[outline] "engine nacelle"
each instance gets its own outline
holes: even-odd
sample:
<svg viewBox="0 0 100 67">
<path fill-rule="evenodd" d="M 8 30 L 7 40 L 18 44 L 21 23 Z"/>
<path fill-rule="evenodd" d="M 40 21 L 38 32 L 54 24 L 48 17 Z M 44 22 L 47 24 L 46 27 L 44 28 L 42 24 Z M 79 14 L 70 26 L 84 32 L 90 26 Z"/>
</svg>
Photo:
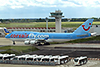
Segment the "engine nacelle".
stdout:
<svg viewBox="0 0 100 67">
<path fill-rule="evenodd" d="M 29 39 L 28 41 L 27 39 L 24 43 L 25 45 L 29 45 L 30 43 Z"/>
<path fill-rule="evenodd" d="M 36 40 L 32 40 L 31 39 L 30 44 L 35 44 L 36 42 Z"/>
</svg>

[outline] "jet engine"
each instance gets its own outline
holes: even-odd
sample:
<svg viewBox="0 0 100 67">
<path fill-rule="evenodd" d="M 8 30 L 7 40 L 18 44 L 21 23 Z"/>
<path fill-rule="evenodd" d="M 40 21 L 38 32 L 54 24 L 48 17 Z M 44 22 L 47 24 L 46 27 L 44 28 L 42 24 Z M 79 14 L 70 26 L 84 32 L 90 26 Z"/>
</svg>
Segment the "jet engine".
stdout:
<svg viewBox="0 0 100 67">
<path fill-rule="evenodd" d="M 36 40 L 31 40 L 30 43 L 31 45 L 36 44 Z"/>
<path fill-rule="evenodd" d="M 31 44 L 30 43 L 30 41 L 29 40 L 25 40 L 24 44 L 27 45 Z"/>
</svg>

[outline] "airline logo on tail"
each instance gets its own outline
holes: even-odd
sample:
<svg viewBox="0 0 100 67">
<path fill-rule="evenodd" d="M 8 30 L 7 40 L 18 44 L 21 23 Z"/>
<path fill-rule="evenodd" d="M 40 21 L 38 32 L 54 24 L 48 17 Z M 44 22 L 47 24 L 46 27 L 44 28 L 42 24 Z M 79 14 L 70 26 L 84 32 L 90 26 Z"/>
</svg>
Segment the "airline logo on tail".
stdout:
<svg viewBox="0 0 100 67">
<path fill-rule="evenodd" d="M 90 29 L 90 25 L 86 30 L 85 25 L 82 25 L 83 29 L 86 31 L 88 31 Z M 91 23 L 88 24 L 91 25 Z"/>
<path fill-rule="evenodd" d="M 88 33 L 89 33 L 89 31 L 93 22 L 94 19 L 89 19 L 85 21 L 81 26 L 76 29 L 73 33 L 85 33 L 83 34 Z"/>
</svg>

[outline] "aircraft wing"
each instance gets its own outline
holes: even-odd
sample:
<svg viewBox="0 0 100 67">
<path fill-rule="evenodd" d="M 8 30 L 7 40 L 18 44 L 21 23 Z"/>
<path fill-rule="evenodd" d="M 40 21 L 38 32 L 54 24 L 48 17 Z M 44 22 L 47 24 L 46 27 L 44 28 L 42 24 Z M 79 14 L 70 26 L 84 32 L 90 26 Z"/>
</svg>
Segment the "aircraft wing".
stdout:
<svg viewBox="0 0 100 67">
<path fill-rule="evenodd" d="M 46 44 L 47 42 L 45 41 L 49 39 L 47 38 L 39 38 L 33 39 L 35 38 L 30 38 L 25 40 L 25 44 L 37 44 L 35 43 L 42 44 L 40 43 L 44 44 L 42 43 Z"/>
</svg>

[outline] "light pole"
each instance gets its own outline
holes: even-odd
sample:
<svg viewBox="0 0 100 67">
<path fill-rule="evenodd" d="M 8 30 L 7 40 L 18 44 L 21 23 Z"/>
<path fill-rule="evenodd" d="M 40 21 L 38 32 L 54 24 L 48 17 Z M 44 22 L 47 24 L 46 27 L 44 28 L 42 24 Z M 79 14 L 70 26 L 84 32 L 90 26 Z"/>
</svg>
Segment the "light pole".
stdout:
<svg viewBox="0 0 100 67">
<path fill-rule="evenodd" d="M 47 17 L 45 18 L 46 22 L 46 32 L 48 32 L 48 18 Z"/>
</svg>

